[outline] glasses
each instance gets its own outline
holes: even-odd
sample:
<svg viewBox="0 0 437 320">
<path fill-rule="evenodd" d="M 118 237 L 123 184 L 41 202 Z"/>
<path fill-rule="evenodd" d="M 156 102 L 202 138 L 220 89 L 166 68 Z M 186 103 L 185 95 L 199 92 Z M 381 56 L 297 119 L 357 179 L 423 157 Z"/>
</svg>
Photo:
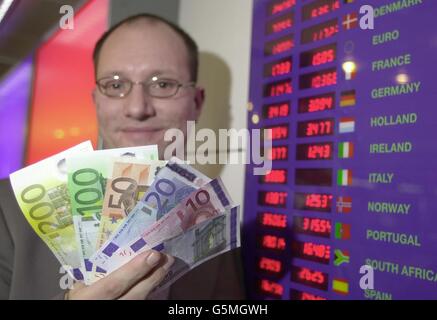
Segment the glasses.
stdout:
<svg viewBox="0 0 437 320">
<path fill-rule="evenodd" d="M 124 98 L 130 93 L 134 85 L 142 85 L 144 90 L 149 96 L 157 98 L 168 98 L 177 94 L 180 88 L 187 87 L 191 87 L 195 85 L 195 82 L 181 83 L 173 79 L 159 78 L 156 76 L 152 77 L 151 80 L 143 82 L 135 82 L 128 79 L 121 78 L 120 76 L 115 75 L 115 76 L 103 78 L 96 81 L 98 87 L 100 92 L 105 95 L 112 98 Z"/>
</svg>

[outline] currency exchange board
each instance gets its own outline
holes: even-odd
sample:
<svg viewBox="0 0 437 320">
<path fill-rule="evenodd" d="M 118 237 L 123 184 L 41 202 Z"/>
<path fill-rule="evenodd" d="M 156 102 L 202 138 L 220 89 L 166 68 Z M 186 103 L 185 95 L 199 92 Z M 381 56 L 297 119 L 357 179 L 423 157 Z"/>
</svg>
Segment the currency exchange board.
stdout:
<svg viewBox="0 0 437 320">
<path fill-rule="evenodd" d="M 269 174 L 260 177 L 253 174 L 254 164 L 248 165 L 246 170 L 243 237 L 246 280 L 251 298 L 263 299 L 437 299 L 437 26 L 437 0 L 255 0 L 253 8 L 250 96 L 248 116 L 249 129 L 271 129 L 272 148 L 267 154 L 272 160 L 273 168 Z"/>
</svg>

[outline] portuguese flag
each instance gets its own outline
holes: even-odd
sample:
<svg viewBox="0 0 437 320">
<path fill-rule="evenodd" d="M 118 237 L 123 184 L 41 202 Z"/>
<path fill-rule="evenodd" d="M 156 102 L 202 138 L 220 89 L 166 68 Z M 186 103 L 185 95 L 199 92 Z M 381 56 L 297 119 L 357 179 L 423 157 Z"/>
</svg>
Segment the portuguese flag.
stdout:
<svg viewBox="0 0 437 320">
<path fill-rule="evenodd" d="M 352 225 L 339 222 L 336 222 L 335 227 L 335 238 L 338 239 L 342 240 L 346 240 L 350 239 L 351 235 L 351 226 Z"/>
</svg>

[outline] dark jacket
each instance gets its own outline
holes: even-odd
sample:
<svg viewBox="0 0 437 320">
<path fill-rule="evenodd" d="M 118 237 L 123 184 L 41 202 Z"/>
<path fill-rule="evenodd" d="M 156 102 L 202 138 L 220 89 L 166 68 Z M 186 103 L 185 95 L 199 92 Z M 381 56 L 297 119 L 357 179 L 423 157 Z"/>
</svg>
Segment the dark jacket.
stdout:
<svg viewBox="0 0 437 320">
<path fill-rule="evenodd" d="M 61 265 L 45 244 L 32 229 L 20 209 L 13 193 L 9 180 L 0 180 L 0 299 L 50 299 L 63 298 L 65 292 L 61 289 L 60 280 L 65 274 L 60 272 Z M 170 288 L 169 299 L 244 299 L 245 295 L 241 267 L 240 249 L 237 249 L 217 257 L 197 267 L 174 283 Z"/>
</svg>

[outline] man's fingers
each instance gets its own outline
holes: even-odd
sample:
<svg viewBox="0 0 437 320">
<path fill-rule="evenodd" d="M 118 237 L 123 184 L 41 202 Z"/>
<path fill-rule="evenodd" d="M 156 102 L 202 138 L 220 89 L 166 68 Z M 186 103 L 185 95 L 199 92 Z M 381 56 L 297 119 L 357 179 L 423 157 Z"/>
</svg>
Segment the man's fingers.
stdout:
<svg viewBox="0 0 437 320">
<path fill-rule="evenodd" d="M 158 251 L 150 250 L 139 255 L 123 266 L 104 278 L 98 281 L 94 284 L 82 290 L 80 299 L 117 299 L 148 274 L 160 261 L 162 256 Z"/>
<path fill-rule="evenodd" d="M 149 294 L 164 278 L 167 274 L 174 262 L 174 258 L 171 256 L 165 255 L 166 261 L 163 265 L 158 267 L 157 269 L 153 271 L 144 279 L 139 282 L 134 286 L 124 295 L 119 299 L 126 300 L 140 300 L 138 299 L 144 300 Z"/>
</svg>

